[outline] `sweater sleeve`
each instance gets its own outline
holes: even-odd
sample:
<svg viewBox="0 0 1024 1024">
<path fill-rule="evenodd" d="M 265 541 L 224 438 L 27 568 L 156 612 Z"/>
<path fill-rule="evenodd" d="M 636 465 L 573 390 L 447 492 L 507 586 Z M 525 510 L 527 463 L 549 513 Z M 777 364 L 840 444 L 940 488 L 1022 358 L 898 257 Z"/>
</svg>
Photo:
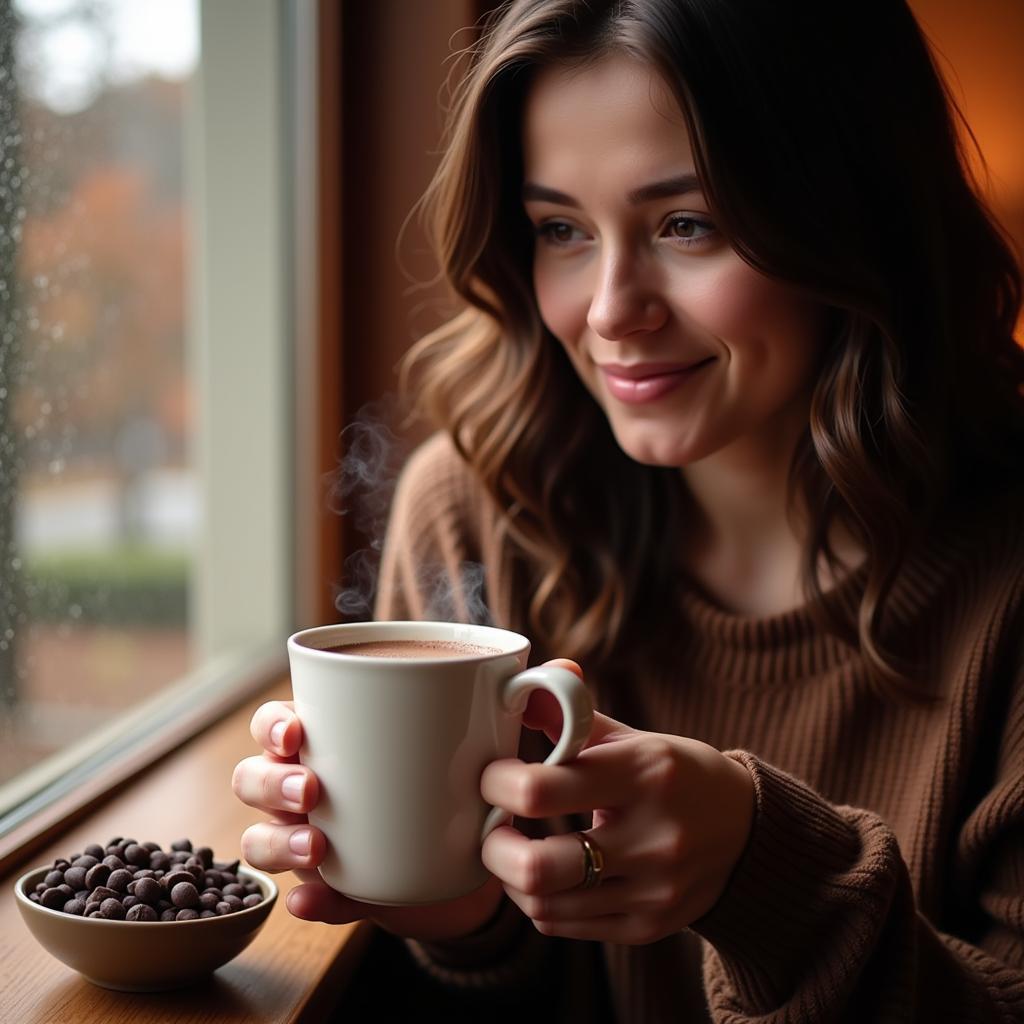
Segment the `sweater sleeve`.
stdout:
<svg viewBox="0 0 1024 1024">
<path fill-rule="evenodd" d="M 375 619 L 459 621 L 490 621 L 487 605 L 487 568 L 481 563 L 479 535 L 485 498 L 474 488 L 472 477 L 445 435 L 435 435 L 410 456 L 396 486 L 382 559 L 375 605 Z M 493 919 L 476 933 L 457 940 L 428 943 L 406 940 L 406 945 L 415 962 L 444 988 L 468 992 L 499 992 L 524 998 L 535 989 L 552 964 L 558 941 L 541 935 L 508 897 L 504 897 Z"/>
<path fill-rule="evenodd" d="M 727 752 L 751 771 L 757 796 L 754 824 L 747 847 L 718 903 L 690 928 L 704 939 L 704 989 L 714 1024 L 760 1024 L 891 1021 L 906 1024 L 1024 1022 L 1024 607 L 1019 496 L 1012 496 L 998 520 L 980 503 L 948 549 L 965 558 L 954 607 L 970 648 L 951 643 L 949 661 L 961 666 L 944 708 L 949 746 L 971 751 L 957 778 L 937 776 L 922 817 L 939 817 L 940 848 L 916 849 L 916 835 L 897 836 L 882 816 L 865 809 L 831 803 L 811 787 L 745 751 Z M 931 858 L 926 907 L 920 901 L 909 865 Z M 913 733 L 898 733 L 905 743 Z"/>
<path fill-rule="evenodd" d="M 964 889 L 953 902 L 968 905 L 955 934 L 944 932 L 918 912 L 907 867 L 892 831 L 874 813 L 829 803 L 805 785 L 746 752 L 728 752 L 752 771 L 757 807 L 751 840 L 722 899 L 692 928 L 705 939 L 704 975 L 706 994 L 715 1024 L 847 1021 L 941 1022 L 1024 1022 L 1024 703 L 1020 684 L 1009 715 L 996 783 L 963 827 L 956 856 Z"/>
</svg>

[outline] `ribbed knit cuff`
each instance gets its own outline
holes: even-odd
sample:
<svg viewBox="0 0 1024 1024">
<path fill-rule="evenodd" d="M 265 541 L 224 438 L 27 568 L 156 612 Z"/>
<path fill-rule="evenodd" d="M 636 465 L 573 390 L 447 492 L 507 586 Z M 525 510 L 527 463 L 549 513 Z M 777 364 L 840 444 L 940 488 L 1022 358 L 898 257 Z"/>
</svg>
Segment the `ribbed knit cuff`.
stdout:
<svg viewBox="0 0 1024 1024">
<path fill-rule="evenodd" d="M 434 978 L 446 985 L 462 989 L 481 989 L 520 988 L 535 980 L 554 940 L 540 934 L 513 902 L 504 895 L 497 912 L 488 924 L 471 935 L 442 942 L 423 942 L 407 939 L 406 944 L 415 961 Z"/>
<path fill-rule="evenodd" d="M 841 991 L 863 965 L 885 920 L 902 862 L 893 834 L 873 814 L 852 808 L 833 806 L 801 782 L 741 750 L 726 753 L 746 766 L 755 780 L 756 810 L 750 841 L 717 905 L 690 927 L 710 944 L 705 960 L 705 985 L 711 1005 L 727 1005 L 750 1015 L 764 1014 L 788 1002 L 799 1003 L 812 992 Z"/>
</svg>

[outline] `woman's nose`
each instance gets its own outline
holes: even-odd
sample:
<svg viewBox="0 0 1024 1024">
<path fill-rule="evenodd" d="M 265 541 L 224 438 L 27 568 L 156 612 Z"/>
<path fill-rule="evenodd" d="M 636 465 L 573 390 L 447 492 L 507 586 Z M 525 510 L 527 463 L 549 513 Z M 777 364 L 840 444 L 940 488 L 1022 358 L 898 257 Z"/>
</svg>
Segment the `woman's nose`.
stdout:
<svg viewBox="0 0 1024 1024">
<path fill-rule="evenodd" d="M 650 273 L 640 260 L 618 255 L 602 261 L 592 297 L 587 319 L 588 325 L 594 332 L 609 340 L 618 340 L 635 333 L 657 330 L 663 325 L 667 316 L 667 307 Z"/>
</svg>

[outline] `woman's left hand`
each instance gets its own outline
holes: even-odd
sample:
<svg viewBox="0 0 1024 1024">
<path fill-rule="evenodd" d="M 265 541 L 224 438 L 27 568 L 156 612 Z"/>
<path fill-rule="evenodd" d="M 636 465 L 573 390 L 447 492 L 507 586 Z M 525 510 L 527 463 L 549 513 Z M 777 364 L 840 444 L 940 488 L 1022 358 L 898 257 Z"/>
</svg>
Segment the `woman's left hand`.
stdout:
<svg viewBox="0 0 1024 1024">
<path fill-rule="evenodd" d="M 502 883 L 507 894 L 545 935 L 626 944 L 647 944 L 681 930 L 708 912 L 719 898 L 747 842 L 754 814 L 754 785 L 747 768 L 707 744 L 679 736 L 637 731 L 595 712 L 593 730 L 587 748 L 568 764 L 548 766 L 508 759 L 490 763 L 481 778 L 484 799 L 521 817 L 536 818 L 593 811 L 593 825 L 588 834 L 603 853 L 604 868 L 599 886 L 583 890 L 584 860 L 582 845 L 574 833 L 532 840 L 506 825 L 489 834 L 483 846 L 483 863 Z M 533 693 L 524 723 L 557 739 L 561 721 L 557 704 L 544 692 Z M 574 661 L 549 662 L 582 674 Z"/>
</svg>

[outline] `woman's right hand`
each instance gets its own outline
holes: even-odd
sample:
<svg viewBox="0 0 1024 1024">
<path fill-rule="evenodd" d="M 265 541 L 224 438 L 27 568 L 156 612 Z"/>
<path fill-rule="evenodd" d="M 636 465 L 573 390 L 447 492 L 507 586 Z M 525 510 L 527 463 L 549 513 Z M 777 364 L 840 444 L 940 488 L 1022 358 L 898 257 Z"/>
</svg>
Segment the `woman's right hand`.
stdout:
<svg viewBox="0 0 1024 1024">
<path fill-rule="evenodd" d="M 395 935 L 428 942 L 466 936 L 484 926 L 496 912 L 503 897 L 502 884 L 493 876 L 479 889 L 459 899 L 425 906 L 387 907 L 351 900 L 327 885 L 316 870 L 326 854 L 327 843 L 323 833 L 309 824 L 307 816 L 319 798 L 319 781 L 311 771 L 297 762 L 303 730 L 291 702 L 274 701 L 262 705 L 254 714 L 249 728 L 264 753 L 241 760 L 233 772 L 232 787 L 239 800 L 270 815 L 270 820 L 253 825 L 243 833 L 241 843 L 243 858 L 255 868 L 269 872 L 294 871 L 302 882 L 288 893 L 285 900 L 289 912 L 300 918 L 339 924 L 368 918 Z"/>
</svg>

